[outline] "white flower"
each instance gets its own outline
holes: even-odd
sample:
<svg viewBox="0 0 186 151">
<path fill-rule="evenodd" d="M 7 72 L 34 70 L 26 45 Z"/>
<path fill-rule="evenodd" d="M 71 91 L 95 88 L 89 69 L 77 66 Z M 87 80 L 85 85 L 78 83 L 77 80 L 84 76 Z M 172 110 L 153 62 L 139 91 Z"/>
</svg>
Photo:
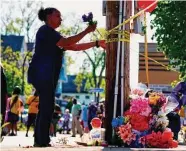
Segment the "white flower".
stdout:
<svg viewBox="0 0 186 151">
<path fill-rule="evenodd" d="M 166 115 L 166 113 L 162 111 L 158 111 L 158 117 L 165 117 Z"/>
</svg>

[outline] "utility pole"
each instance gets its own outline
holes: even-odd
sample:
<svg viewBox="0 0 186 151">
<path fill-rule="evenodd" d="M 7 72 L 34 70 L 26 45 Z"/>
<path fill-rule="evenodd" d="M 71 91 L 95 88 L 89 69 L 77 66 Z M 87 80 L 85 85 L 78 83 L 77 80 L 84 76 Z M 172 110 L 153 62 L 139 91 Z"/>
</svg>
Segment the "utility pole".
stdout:
<svg viewBox="0 0 186 151">
<path fill-rule="evenodd" d="M 106 54 L 106 92 L 105 111 L 105 125 L 106 131 L 105 135 L 105 139 L 110 145 L 112 142 L 112 128 L 111 124 L 113 116 L 114 98 L 115 79 L 116 77 L 116 67 L 117 49 L 117 42 L 109 42 L 111 43 L 107 43 Z M 109 30 L 117 26 L 118 24 L 118 19 L 119 5 L 119 1 L 111 1 L 107 0 L 106 5 L 106 29 Z M 110 38 L 117 38 L 117 35 L 110 35 L 109 39 Z"/>
<path fill-rule="evenodd" d="M 106 91 L 105 112 L 105 129 L 106 127 L 105 140 L 109 143 L 107 144 L 112 144 L 112 128 L 111 124 L 113 116 L 114 101 L 115 91 L 115 82 L 116 76 L 119 76 L 118 87 L 118 93 L 117 110 L 117 114 L 118 116 L 118 112 L 120 116 L 121 113 L 121 101 L 125 101 L 124 102 L 125 107 L 129 105 L 129 90 L 130 92 L 129 83 L 129 71 L 130 47 L 130 43 L 125 41 L 124 46 L 125 51 L 124 54 L 124 84 L 123 82 L 124 88 L 124 100 L 121 100 L 121 80 L 120 76 L 121 71 L 119 71 L 119 75 L 116 75 L 117 50 L 118 42 L 116 41 L 117 42 L 113 42 L 107 43 L 106 54 Z M 106 5 L 106 27 L 108 31 L 112 29 L 117 26 L 118 26 L 119 22 L 119 6 L 120 2 L 118 1 L 111 1 L 107 0 Z M 125 18 L 126 19 L 130 18 L 132 5 L 131 1 L 126 1 L 126 10 L 124 10 L 126 15 Z M 125 28 L 129 33 L 130 31 L 130 23 L 125 24 Z M 116 35 L 111 35 L 107 38 L 116 38 L 119 36 L 115 34 Z M 121 60 L 120 63 L 121 65 Z"/>
</svg>

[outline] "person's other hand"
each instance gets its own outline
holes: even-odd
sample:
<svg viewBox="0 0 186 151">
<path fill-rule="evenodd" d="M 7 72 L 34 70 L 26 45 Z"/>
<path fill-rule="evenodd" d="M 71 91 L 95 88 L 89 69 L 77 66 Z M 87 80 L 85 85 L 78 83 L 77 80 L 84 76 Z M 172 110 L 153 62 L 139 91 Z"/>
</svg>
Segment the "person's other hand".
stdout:
<svg viewBox="0 0 186 151">
<path fill-rule="evenodd" d="M 89 25 L 86 29 L 87 33 L 89 33 L 95 31 L 95 30 L 97 26 L 97 24 L 92 24 L 94 25 Z"/>
<path fill-rule="evenodd" d="M 104 49 L 106 49 L 106 45 L 105 40 L 100 40 L 99 42 L 98 40 L 98 45 Z"/>
</svg>

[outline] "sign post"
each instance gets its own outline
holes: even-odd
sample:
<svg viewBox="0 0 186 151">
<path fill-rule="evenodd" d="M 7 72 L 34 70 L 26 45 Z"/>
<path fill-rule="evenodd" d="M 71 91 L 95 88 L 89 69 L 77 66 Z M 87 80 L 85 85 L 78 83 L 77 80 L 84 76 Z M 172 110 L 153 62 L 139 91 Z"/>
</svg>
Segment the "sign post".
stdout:
<svg viewBox="0 0 186 151">
<path fill-rule="evenodd" d="M 89 89 L 90 94 L 91 93 L 95 93 L 95 100 L 98 104 L 99 100 L 99 93 L 104 92 L 104 89 L 102 88 L 93 88 Z"/>
</svg>

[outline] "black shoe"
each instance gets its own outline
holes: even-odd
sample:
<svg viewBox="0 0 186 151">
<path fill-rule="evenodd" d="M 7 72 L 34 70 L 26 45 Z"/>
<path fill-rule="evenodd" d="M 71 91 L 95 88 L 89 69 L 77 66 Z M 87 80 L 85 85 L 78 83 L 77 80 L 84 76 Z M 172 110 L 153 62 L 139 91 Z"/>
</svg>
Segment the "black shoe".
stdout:
<svg viewBox="0 0 186 151">
<path fill-rule="evenodd" d="M 12 133 L 11 133 L 7 136 L 16 136 L 16 134 Z"/>
<path fill-rule="evenodd" d="M 25 137 L 28 137 L 28 134 L 26 134 Z"/>
<path fill-rule="evenodd" d="M 70 136 L 73 137 L 77 137 L 74 135 Z"/>
<path fill-rule="evenodd" d="M 34 143 L 33 147 L 52 147 L 52 145 L 50 144 L 40 144 Z"/>
</svg>

